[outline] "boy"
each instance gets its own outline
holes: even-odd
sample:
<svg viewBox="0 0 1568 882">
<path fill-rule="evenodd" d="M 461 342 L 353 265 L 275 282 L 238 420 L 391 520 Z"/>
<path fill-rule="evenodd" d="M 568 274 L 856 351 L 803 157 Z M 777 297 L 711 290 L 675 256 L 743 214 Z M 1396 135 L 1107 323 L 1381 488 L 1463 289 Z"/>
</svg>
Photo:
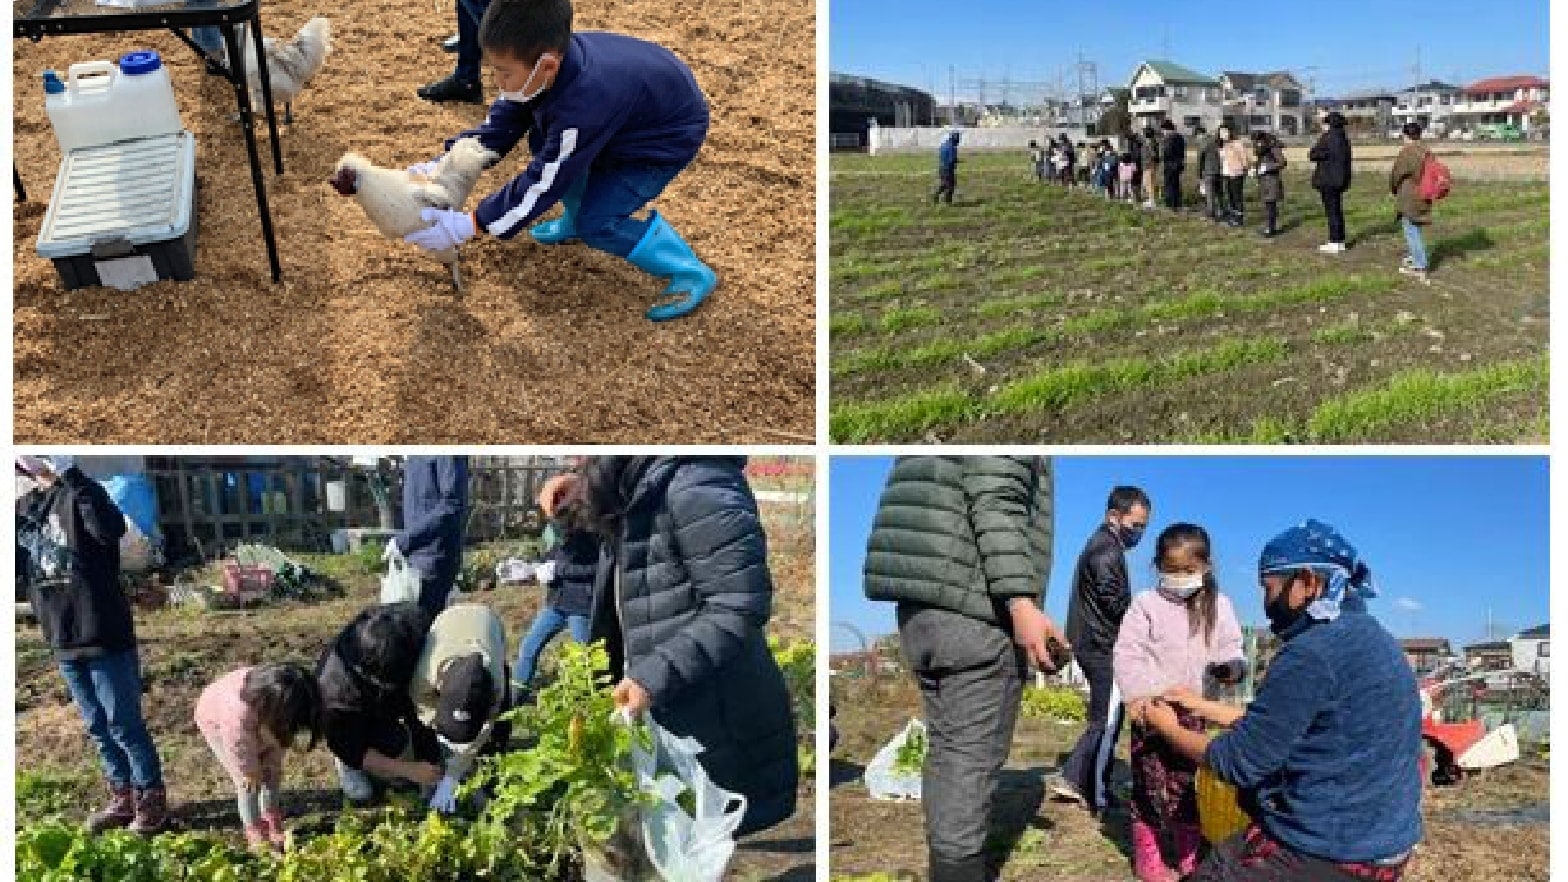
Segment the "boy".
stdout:
<svg viewBox="0 0 1568 882">
<path fill-rule="evenodd" d="M 500 94 L 482 125 L 446 141 L 447 150 L 459 138 L 472 136 L 504 156 L 526 135 L 533 157 L 526 170 L 470 212 L 426 208 L 421 214 L 432 226 L 404 237 L 407 242 L 435 252 L 455 247 L 482 231 L 509 240 L 557 201 L 563 203 L 563 216 L 528 229 L 537 242 L 551 246 L 577 237 L 591 247 L 619 256 L 651 275 L 670 280 L 663 301 L 647 311 L 648 319 L 661 322 L 689 314 L 717 285 L 716 275 L 656 210 L 643 221 L 630 216 L 652 200 L 694 159 L 706 136 L 710 118 L 707 103 L 689 68 L 664 47 L 621 35 L 596 32 L 573 33 L 571 0 L 492 0 L 480 26 L 479 41 L 497 77 Z M 434 161 L 410 167 L 412 172 L 429 172 Z"/>
<path fill-rule="evenodd" d="M 959 161 L 958 150 L 960 135 L 958 131 L 950 131 L 939 149 L 939 185 L 932 197 L 933 203 L 941 199 L 948 204 L 952 203 L 956 187 L 956 169 Z"/>
</svg>

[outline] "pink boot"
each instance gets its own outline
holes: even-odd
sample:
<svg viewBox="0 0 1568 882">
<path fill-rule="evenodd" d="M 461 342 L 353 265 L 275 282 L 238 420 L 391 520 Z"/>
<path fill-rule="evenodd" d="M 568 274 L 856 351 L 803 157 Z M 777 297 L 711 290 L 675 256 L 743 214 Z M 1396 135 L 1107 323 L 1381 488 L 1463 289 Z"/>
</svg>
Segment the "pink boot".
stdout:
<svg viewBox="0 0 1568 882">
<path fill-rule="evenodd" d="M 1177 868 L 1180 875 L 1184 877 L 1192 874 L 1197 869 L 1199 853 L 1202 841 L 1202 836 L 1199 828 L 1191 825 L 1178 825 L 1173 832 L 1174 843 L 1177 855 Z"/>
<path fill-rule="evenodd" d="M 1134 818 L 1131 822 L 1131 842 L 1133 869 L 1139 882 L 1177 882 L 1178 876 L 1164 862 L 1155 830 L 1146 823 Z"/>
<path fill-rule="evenodd" d="M 278 810 L 274 810 L 263 815 L 261 825 L 265 830 L 268 838 L 273 847 L 280 851 L 285 849 L 287 840 L 287 833 L 282 813 Z"/>
</svg>

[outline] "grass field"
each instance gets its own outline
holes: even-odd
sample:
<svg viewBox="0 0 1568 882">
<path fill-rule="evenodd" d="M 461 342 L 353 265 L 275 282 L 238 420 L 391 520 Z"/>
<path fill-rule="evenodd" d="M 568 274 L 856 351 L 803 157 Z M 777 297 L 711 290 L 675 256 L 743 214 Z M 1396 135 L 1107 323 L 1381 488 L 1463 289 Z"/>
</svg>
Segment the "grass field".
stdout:
<svg viewBox="0 0 1568 882">
<path fill-rule="evenodd" d="M 1081 725 L 1025 718 L 1020 720 L 995 803 L 987 849 L 1004 882 L 1122 882 L 1133 879 L 1128 856 L 1126 811 L 1114 810 L 1102 824 L 1080 809 L 1045 800 L 1044 777 L 1056 771 L 1081 732 Z M 919 699 L 912 683 L 903 678 L 872 684 L 836 679 L 832 688 L 841 740 L 831 762 L 830 865 L 833 882 L 889 882 L 924 879 L 926 856 L 921 805 L 872 801 L 859 777 L 875 752 L 913 716 L 919 716 Z M 1548 825 L 1537 819 L 1520 823 L 1495 823 L 1520 809 L 1542 810 L 1549 800 L 1549 765 L 1535 753 L 1520 762 L 1480 773 L 1456 786 L 1428 789 L 1423 806 L 1424 833 L 1406 882 L 1545 882 L 1549 878 Z M 1129 783 L 1125 734 L 1114 767 L 1114 785 L 1124 797 Z"/>
<path fill-rule="evenodd" d="M 1288 169 L 1280 238 L 1260 238 L 1261 211 L 1249 182 L 1247 229 L 1216 226 L 1194 213 L 1147 211 L 1029 180 L 1020 154 L 970 154 L 963 159 L 955 205 L 932 205 L 933 156 L 834 155 L 831 168 L 831 437 L 837 442 L 1176 442 L 1209 443 L 1500 442 L 1543 441 L 1547 438 L 1548 184 L 1543 180 L 1459 180 L 1427 231 L 1433 283 L 1427 287 L 1396 272 L 1405 248 L 1381 169 L 1360 169 L 1346 203 L 1351 250 L 1338 256 L 1318 253 L 1327 228 L 1306 168 Z M 1462 169 L 1479 169 L 1484 160 L 1468 156 Z"/>
</svg>

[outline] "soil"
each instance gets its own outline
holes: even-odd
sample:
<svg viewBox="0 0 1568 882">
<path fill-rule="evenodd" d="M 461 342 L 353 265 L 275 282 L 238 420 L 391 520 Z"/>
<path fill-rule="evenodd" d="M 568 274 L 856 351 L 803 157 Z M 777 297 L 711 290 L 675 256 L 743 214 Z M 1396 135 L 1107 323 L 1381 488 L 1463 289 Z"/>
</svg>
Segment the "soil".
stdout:
<svg viewBox="0 0 1568 882">
<path fill-rule="evenodd" d="M 1021 718 L 993 811 L 988 849 L 1005 882 L 1050 878 L 1056 882 L 1103 882 L 1132 879 L 1128 857 L 1126 812 L 1114 810 L 1103 825 L 1075 806 L 1046 800 L 1044 778 L 1058 770 L 1081 730 L 1081 725 Z M 873 802 L 858 777 L 877 749 L 919 711 L 919 694 L 908 680 L 884 678 L 874 683 L 834 678 L 833 693 L 841 742 L 832 760 L 830 799 L 830 865 L 833 878 L 885 872 L 898 879 L 919 880 L 926 878 L 922 807 L 917 803 Z M 1531 757 L 1511 765 L 1478 773 L 1453 787 L 1429 788 L 1423 809 L 1425 833 L 1406 879 L 1410 882 L 1545 882 L 1549 877 L 1548 823 L 1482 825 L 1452 820 L 1455 809 L 1500 809 L 1545 805 L 1549 799 L 1549 767 L 1546 760 Z M 1124 735 L 1113 766 L 1114 787 L 1124 795 L 1130 784 Z"/>
<path fill-rule="evenodd" d="M 642 316 L 664 287 L 622 260 L 574 244 L 545 248 L 523 235 L 505 243 L 485 237 L 463 250 L 464 293 L 454 293 L 446 267 L 377 234 L 354 201 L 338 197 L 326 183 L 338 156 L 355 149 L 383 166 L 407 165 L 438 153 L 443 139 L 483 120 L 484 106 L 428 104 L 415 97 L 416 86 L 449 73 L 452 60 L 437 44 L 455 29 L 451 5 L 377 0 L 328 10 L 296 0 L 274 0 L 266 7 L 266 33 L 286 38 L 315 13 L 332 18 L 334 52 L 294 105 L 295 123 L 280 130 L 286 173 L 274 176 L 263 121 L 259 137 L 284 280 L 272 285 L 240 129 L 225 118 L 235 110 L 234 93 L 170 33 L 146 32 L 14 43 L 16 159 L 32 201 L 14 205 L 15 438 L 28 442 L 157 443 L 590 443 L 781 443 L 814 433 L 814 6 L 798 0 L 758 3 L 723 0 L 692 10 L 645 0 L 611 0 L 577 9 L 577 27 L 620 31 L 669 46 L 691 66 L 711 105 L 713 125 L 699 159 L 654 203 L 722 279 L 710 301 L 685 320 L 655 325 Z M 158 283 L 127 294 L 100 287 L 67 292 L 35 245 L 60 157 L 44 108 L 40 71 L 91 59 L 112 59 L 134 48 L 156 48 L 171 71 L 185 124 L 197 136 L 199 185 L 196 281 Z M 523 170 L 525 149 L 483 175 L 476 200 Z"/>
<path fill-rule="evenodd" d="M 347 597 L 313 606 L 290 602 L 243 612 L 162 611 L 138 615 L 137 625 L 144 680 L 143 712 L 159 747 L 177 828 L 207 830 L 240 839 L 231 786 L 194 724 L 191 714 L 202 689 L 223 672 L 263 661 L 293 660 L 311 666 L 336 632 L 376 596 L 378 585 L 374 574 L 346 579 Z M 78 782 L 80 797 L 70 801 L 66 816 L 79 819 L 98 803 L 101 786 L 94 753 L 36 626 L 16 628 L 17 677 L 16 714 L 18 769 L 48 780 Z M 802 775 L 796 815 L 778 827 L 740 840 L 731 870 L 735 879 L 807 882 L 815 877 L 814 776 Z M 775 612 L 769 631 L 787 640 L 810 639 L 814 628 L 814 550 L 809 537 L 767 515 L 771 563 L 775 583 Z M 330 830 L 342 804 L 329 752 L 322 748 L 290 756 L 285 768 L 284 805 L 292 827 L 302 831 Z M 536 612 L 541 592 L 532 583 L 476 594 L 474 599 L 492 606 L 504 618 L 513 646 Z M 28 805 L 18 805 L 19 822 L 31 819 Z"/>
</svg>

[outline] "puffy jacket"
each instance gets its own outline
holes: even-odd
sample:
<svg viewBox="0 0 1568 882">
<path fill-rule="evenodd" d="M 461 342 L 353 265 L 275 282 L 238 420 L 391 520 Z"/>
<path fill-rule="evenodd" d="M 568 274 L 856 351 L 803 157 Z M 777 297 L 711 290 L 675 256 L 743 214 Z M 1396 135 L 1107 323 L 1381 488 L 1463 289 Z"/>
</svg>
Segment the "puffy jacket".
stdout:
<svg viewBox="0 0 1568 882">
<path fill-rule="evenodd" d="M 1205 137 L 1200 143 L 1198 149 L 1198 176 L 1205 178 L 1221 176 L 1220 144 L 1217 136 L 1210 135 Z"/>
<path fill-rule="evenodd" d="M 564 538 L 551 553 L 550 559 L 555 565 L 555 575 L 547 590 L 547 604 L 564 614 L 575 616 L 589 616 L 592 610 L 594 588 L 599 570 L 601 545 L 599 537 L 592 531 L 557 528 Z"/>
<path fill-rule="evenodd" d="M 1348 190 L 1351 184 L 1352 170 L 1352 155 L 1351 146 L 1343 128 L 1331 128 L 1322 134 L 1309 152 L 1309 159 L 1316 164 L 1311 180 L 1311 187 L 1320 190 Z"/>
<path fill-rule="evenodd" d="M 650 693 L 654 720 L 677 735 L 694 737 L 705 747 L 699 761 L 717 784 L 747 797 L 748 805 L 739 833 L 753 832 L 776 825 L 794 814 L 799 776 L 796 727 L 787 684 L 768 647 L 764 629 L 770 617 L 773 591 L 765 538 L 754 497 L 743 473 L 745 457 L 633 457 L 621 480 L 624 497 L 616 534 L 606 542 L 595 593 L 592 636 L 607 641 L 614 675 L 630 677 Z"/>
<path fill-rule="evenodd" d="M 460 570 L 464 530 L 468 497 L 468 458 L 464 456 L 409 456 L 406 462 L 403 491 L 403 516 L 405 528 L 397 540 L 409 563 L 421 576 L 422 586 L 420 602 L 433 617 L 440 612 Z"/>
<path fill-rule="evenodd" d="M 953 174 L 959 161 L 958 152 L 958 139 L 949 136 L 939 148 L 939 172 L 944 175 L 949 175 Z"/>
<path fill-rule="evenodd" d="M 111 655 L 137 646 L 131 607 L 120 584 L 120 540 L 126 532 L 125 518 L 102 485 L 72 466 L 52 486 L 31 497 L 25 511 L 19 513 L 16 542 L 26 553 L 28 594 L 44 635 L 57 659 L 70 660 Z"/>
<path fill-rule="evenodd" d="M 1420 178 L 1429 150 L 1425 145 L 1418 142 L 1403 147 L 1397 156 L 1390 170 L 1390 191 L 1396 198 L 1399 215 L 1418 225 L 1431 224 L 1432 202 L 1421 197 L 1419 191 Z"/>
<path fill-rule="evenodd" d="M 1257 151 L 1257 166 L 1259 174 L 1259 199 L 1264 202 L 1278 202 L 1284 199 L 1283 177 L 1281 173 L 1287 164 L 1284 153 L 1276 143 L 1272 143 Z"/>
<path fill-rule="evenodd" d="M 1102 524 L 1090 537 L 1077 562 L 1069 606 L 1066 635 L 1075 653 L 1110 658 L 1116 642 L 1120 626 L 1132 599 L 1123 546 L 1109 525 Z"/>
<path fill-rule="evenodd" d="M 938 607 L 992 623 L 1010 625 L 1005 603 L 1015 597 L 1044 598 L 1051 566 L 1054 529 L 1053 470 L 1048 458 L 1021 456 L 914 456 L 898 458 L 883 490 L 869 540 L 864 567 L 864 587 L 867 598 Z"/>
</svg>

